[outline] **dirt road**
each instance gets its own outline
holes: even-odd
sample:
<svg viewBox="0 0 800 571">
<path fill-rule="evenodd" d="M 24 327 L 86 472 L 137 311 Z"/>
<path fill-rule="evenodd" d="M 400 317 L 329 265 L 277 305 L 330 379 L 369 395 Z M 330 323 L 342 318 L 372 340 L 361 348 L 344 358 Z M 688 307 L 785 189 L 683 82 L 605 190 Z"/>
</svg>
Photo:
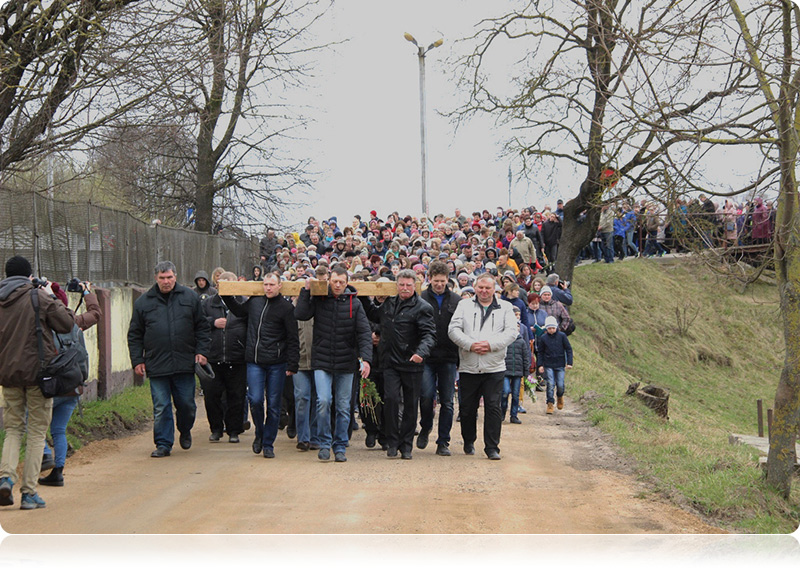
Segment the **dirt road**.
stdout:
<svg viewBox="0 0 800 571">
<path fill-rule="evenodd" d="M 170 458 L 153 459 L 148 456 L 153 448 L 151 431 L 122 439 L 91 443 L 67 460 L 64 488 L 39 487 L 48 507 L 28 512 L 19 510 L 19 489 L 14 490 L 15 506 L 0 508 L 0 524 L 7 533 L 566 533 L 721 533 L 692 515 L 653 497 L 633 476 L 625 464 L 568 399 L 566 409 L 546 417 L 542 396 L 535 405 L 526 400 L 528 413 L 521 416 L 523 425 L 502 424 L 501 462 L 489 461 L 482 452 L 482 438 L 476 442 L 476 456 L 464 456 L 458 424 L 454 427 L 451 457 L 436 457 L 434 440 L 425 450 L 415 449 L 413 461 L 387 458 L 380 448 L 366 449 L 363 429 L 355 432 L 344 463 L 320 462 L 314 452 L 299 452 L 283 431 L 278 434 L 275 459 L 266 459 L 251 452 L 252 430 L 244 434 L 240 444 L 209 443 L 202 399 L 198 399 L 198 419 L 193 432 L 194 446 L 187 452 L 176 446 Z"/>
</svg>

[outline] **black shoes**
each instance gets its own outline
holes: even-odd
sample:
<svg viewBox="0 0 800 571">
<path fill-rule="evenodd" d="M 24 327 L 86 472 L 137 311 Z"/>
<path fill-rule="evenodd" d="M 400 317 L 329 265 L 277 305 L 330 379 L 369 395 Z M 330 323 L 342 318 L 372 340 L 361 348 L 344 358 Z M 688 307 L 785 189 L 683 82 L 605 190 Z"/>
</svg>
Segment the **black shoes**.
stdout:
<svg viewBox="0 0 800 571">
<path fill-rule="evenodd" d="M 41 485 L 59 487 L 64 487 L 63 471 L 63 467 L 54 467 L 49 475 L 43 478 L 38 478 L 38 483 Z"/>
<path fill-rule="evenodd" d="M 511 418 L 510 416 L 510 423 L 515 424 L 521 424 L 521 422 L 518 417 L 516 417 L 512 416 Z"/>
<path fill-rule="evenodd" d="M 465 443 L 463 448 L 466 455 L 474 455 L 475 453 L 474 443 Z"/>
<path fill-rule="evenodd" d="M 286 431 L 288 438 L 293 439 L 296 437 L 297 433 L 296 427 L 289 425 L 291 426 L 287 426 Z"/>
<path fill-rule="evenodd" d="M 412 458 L 412 454 L 409 450 L 408 452 L 403 451 L 402 453 L 401 451 L 401 459 L 406 460 L 411 460 Z"/>
<path fill-rule="evenodd" d="M 499 452 L 493 450 L 489 452 L 487 452 L 487 455 L 488 459 L 493 460 L 500 460 L 501 458 L 499 454 Z"/>
<path fill-rule="evenodd" d="M 335 462 L 345 462 L 347 461 L 346 456 L 344 452 L 336 452 L 335 455 Z"/>
<path fill-rule="evenodd" d="M 191 433 L 188 432 L 184 434 L 180 434 L 179 443 L 182 449 L 186 450 L 190 449 L 192 444 L 192 440 Z"/>
<path fill-rule="evenodd" d="M 325 461 L 329 460 L 330 458 L 330 449 L 326 448 L 320 448 L 318 454 L 318 459 Z"/>
<path fill-rule="evenodd" d="M 371 448 L 375 447 L 376 443 L 376 435 L 374 434 L 368 433 L 365 440 L 365 444 L 367 448 Z"/>
<path fill-rule="evenodd" d="M 392 458 L 393 458 L 397 457 L 398 451 L 399 450 L 395 447 L 390 446 L 387 450 L 387 457 Z"/>
<path fill-rule="evenodd" d="M 243 424 L 243 431 L 246 431 L 250 429 L 251 428 L 251 424 L 249 420 L 246 420 Z"/>
<path fill-rule="evenodd" d="M 55 467 L 55 463 L 53 454 L 43 454 L 42 462 L 40 470 L 43 471 L 51 469 Z"/>
<path fill-rule="evenodd" d="M 253 442 L 252 447 L 253 453 L 258 454 L 262 452 L 262 443 L 261 439 L 258 436 Z"/>
<path fill-rule="evenodd" d="M 298 442 L 296 446 L 297 449 L 301 451 L 309 451 L 310 449 L 310 443 L 308 442 Z"/>
<path fill-rule="evenodd" d="M 429 440 L 429 431 L 421 431 L 418 436 L 416 444 L 417 448 L 421 449 L 425 449 L 427 447 Z"/>
<path fill-rule="evenodd" d="M 436 454 L 440 456 L 450 456 L 451 454 L 449 447 L 445 444 L 438 444 L 437 447 Z"/>
<path fill-rule="evenodd" d="M 156 458 L 158 458 L 170 456 L 171 453 L 170 450 L 164 447 L 158 447 L 151 453 L 151 457 Z"/>
<path fill-rule="evenodd" d="M 275 458 L 275 454 L 273 450 L 274 449 L 264 448 L 263 450 L 263 454 L 264 458 Z"/>
<path fill-rule="evenodd" d="M 222 432 L 215 432 L 217 431 L 210 433 L 209 440 L 211 442 L 219 442 L 222 437 Z"/>
<path fill-rule="evenodd" d="M 239 436 L 237 433 L 233 433 L 229 435 L 229 443 L 239 443 L 240 441 Z"/>
</svg>

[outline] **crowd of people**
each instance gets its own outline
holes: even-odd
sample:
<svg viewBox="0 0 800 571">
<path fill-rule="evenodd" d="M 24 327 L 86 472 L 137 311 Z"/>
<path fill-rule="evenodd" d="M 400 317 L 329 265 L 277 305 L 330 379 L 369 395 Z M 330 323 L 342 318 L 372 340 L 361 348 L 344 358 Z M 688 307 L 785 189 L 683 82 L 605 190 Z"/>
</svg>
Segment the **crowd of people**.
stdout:
<svg viewBox="0 0 800 571">
<path fill-rule="evenodd" d="M 565 372 L 573 367 L 573 353 L 568 337 L 576 328 L 569 312 L 573 302 L 570 284 L 553 272 L 562 232 L 563 201 L 555 207 L 487 210 L 419 218 L 391 213 L 382 218 L 374 211 L 340 226 L 337 218 L 309 218 L 303 232 L 268 232 L 260 242 L 259 258 L 246 275 L 219 269 L 196 272 L 193 288 L 178 283 L 175 265 L 165 260 L 154 267 L 155 284 L 135 302 L 127 338 L 134 373 L 149 379 L 153 403 L 155 458 L 171 456 L 177 424 L 181 449 L 190 450 L 196 413 L 196 376 L 200 379 L 210 430 L 209 441 L 238 443 L 241 434 L 254 427 L 253 452 L 274 459 L 277 434 L 284 427 L 300 451 L 316 450 L 318 459 L 344 462 L 353 431 L 363 424 L 368 449 L 380 445 L 389 458 L 411 459 L 415 435 L 417 449 L 426 449 L 439 407 L 435 454 L 450 457 L 451 429 L 459 421 L 465 454 L 475 454 L 477 417 L 481 403 L 484 409 L 483 451 L 490 460 L 499 460 L 501 423 L 520 424 L 522 385 L 527 378 L 546 393 L 546 415 L 564 408 Z M 29 436 L 22 482 L 22 509 L 45 507 L 35 485 L 64 485 L 65 428 L 80 395 L 46 399 L 31 388 L 37 385 L 36 347 L 27 342 L 21 353 L 16 350 L 17 328 L 34 319 L 25 294 L 34 289 L 29 262 L 15 255 L 6 265 L 6 279 L 0 282 L 0 311 L 7 326 L 0 328 L 0 384 L 3 388 L 6 436 L 0 470 L 0 505 L 11 505 L 22 434 Z M 609 262 L 628 256 L 651 256 L 688 247 L 686 235 L 707 247 L 769 244 L 774 230 L 775 208 L 759 198 L 740 206 L 729 200 L 718 206 L 702 195 L 696 200 L 678 203 L 668 212 L 646 201 L 603 206 L 595 238 L 578 258 Z M 46 356 L 55 355 L 59 336 L 77 332 L 98 322 L 100 309 L 87 283 L 83 285 L 88 311 L 76 318 L 50 283 L 39 289 Z M 263 296 L 220 296 L 219 282 L 251 279 L 263 283 Z M 358 293 L 359 282 L 396 282 L 396 296 L 369 296 Z M 299 295 L 292 298 L 280 293 L 286 281 L 303 282 Z M 327 295 L 310 295 L 313 280 L 326 281 Z M 375 391 L 374 406 L 366 410 L 361 393 Z M 54 454 L 44 448 L 48 425 L 54 442 Z M 43 460 L 54 468 L 46 478 L 39 477 Z"/>
</svg>

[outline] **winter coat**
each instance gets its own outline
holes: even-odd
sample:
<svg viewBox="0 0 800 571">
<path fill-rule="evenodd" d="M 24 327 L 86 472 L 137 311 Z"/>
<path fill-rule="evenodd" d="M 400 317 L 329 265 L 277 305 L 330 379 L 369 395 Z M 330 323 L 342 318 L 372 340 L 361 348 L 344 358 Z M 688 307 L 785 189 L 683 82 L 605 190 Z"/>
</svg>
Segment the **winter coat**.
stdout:
<svg viewBox="0 0 800 571">
<path fill-rule="evenodd" d="M 264 366 L 286 363 L 287 371 L 297 372 L 299 363 L 299 343 L 297 322 L 292 302 L 280 295 L 269 299 L 266 295 L 252 296 L 241 304 L 234 296 L 224 296 L 222 299 L 236 317 L 247 318 L 247 328 L 245 348 L 245 362 Z"/>
<path fill-rule="evenodd" d="M 295 314 L 298 320 L 303 321 L 314 318 L 314 330 L 311 357 L 311 365 L 314 370 L 323 370 L 329 372 L 355 372 L 359 370 L 359 358 L 367 362 L 372 361 L 372 342 L 369 321 L 355 289 L 348 285 L 344 293 L 335 297 L 329 287 L 327 296 L 311 296 L 308 290 L 302 289 L 298 298 Z"/>
<path fill-rule="evenodd" d="M 518 297 L 514 299 L 508 298 L 505 293 L 501 297 L 501 299 L 510 303 L 520 309 L 521 322 L 525 327 L 529 327 L 530 323 L 529 325 L 527 314 L 527 305 L 522 299 Z"/>
<path fill-rule="evenodd" d="M 518 334 L 518 324 L 511 305 L 507 302 L 494 298 L 486 313 L 477 298 L 465 299 L 459 302 L 448 329 L 449 338 L 459 347 L 459 371 L 472 374 L 492 373 L 505 371 L 505 357 L 506 347 L 512 343 Z M 484 340 L 489 341 L 491 351 L 482 355 L 470 351 L 471 344 Z"/>
<path fill-rule="evenodd" d="M 536 261 L 537 257 L 536 250 L 532 241 L 526 237 L 523 237 L 522 241 L 516 238 L 510 242 L 510 247 L 515 249 L 519 254 L 524 262 L 522 263 L 530 264 Z"/>
<path fill-rule="evenodd" d="M 605 210 L 601 211 L 598 227 L 600 232 L 607 233 L 612 233 L 614 228 L 613 226 L 614 220 L 614 212 L 610 207 Z"/>
<path fill-rule="evenodd" d="M 530 372 L 531 360 L 530 336 L 527 328 L 520 323 L 519 332 L 518 336 L 506 349 L 505 365 L 506 367 L 505 376 L 510 377 L 521 377 L 525 376 Z"/>
<path fill-rule="evenodd" d="M 559 330 L 563 331 L 568 327 L 570 320 L 569 312 L 562 303 L 551 298 L 550 302 L 545 304 L 544 300 L 540 300 L 540 309 L 544 309 L 548 316 L 552 316 L 555 317 L 559 324 Z"/>
<path fill-rule="evenodd" d="M 445 291 L 441 309 L 431 288 L 429 287 L 421 293 L 422 299 L 428 302 L 432 307 L 436 328 L 436 342 L 427 360 L 428 364 L 458 363 L 458 348 L 448 336 L 448 328 L 453 315 L 462 298 L 456 294 L 448 287 Z"/>
<path fill-rule="evenodd" d="M 377 349 L 381 363 L 384 368 L 406 371 L 422 371 L 424 363 L 415 363 L 409 360 L 415 354 L 427 360 L 436 342 L 436 324 L 434 320 L 433 307 L 415 293 L 409 298 L 403 301 L 398 295 L 387 298 L 379 307 L 367 298 L 362 299 L 368 319 L 381 325 L 381 339 Z"/>
<path fill-rule="evenodd" d="M 573 353 L 571 345 L 566 334 L 561 331 L 556 331 L 553 335 L 546 332 L 537 338 L 536 343 L 537 365 L 549 368 L 563 368 L 567 365 L 573 365 Z"/>
<path fill-rule="evenodd" d="M 537 225 L 533 223 L 529 226 L 523 223 L 516 229 L 522 230 L 527 238 L 531 240 L 536 250 L 538 259 L 541 259 L 542 253 L 544 249 L 544 242 L 540 231 Z"/>
<path fill-rule="evenodd" d="M 217 290 L 212 285 L 207 273 L 201 270 L 196 273 L 194 280 L 195 285 L 192 289 L 200 298 L 201 302 L 207 298 L 217 294 Z M 206 280 L 206 287 L 201 288 L 197 282 L 201 278 Z"/>
<path fill-rule="evenodd" d="M 245 362 L 245 348 L 248 319 L 239 317 L 232 313 L 219 295 L 214 295 L 203 300 L 202 305 L 207 320 L 211 329 L 211 343 L 209 353 L 207 357 L 210 362 L 215 363 L 240 364 Z M 226 318 L 226 326 L 221 330 L 215 326 L 215 321 L 220 318 Z"/>
<path fill-rule="evenodd" d="M 540 307 L 540 308 L 534 311 L 529 308 L 526 309 L 528 320 L 530 327 L 531 337 L 534 337 L 536 332 L 535 325 L 538 325 L 540 328 L 544 328 L 545 321 L 548 316 L 545 310 Z"/>
<path fill-rule="evenodd" d="M 31 292 L 34 288 L 29 277 L 13 276 L 0 281 L 0 386 L 11 388 L 19 388 L 36 385 L 39 368 L 38 345 Z M 44 290 L 38 289 L 37 293 L 39 301 L 39 320 L 42 325 L 44 358 L 47 363 L 57 354 L 52 332 L 67 334 L 71 332 L 75 324 L 74 315 L 62 302 L 50 296 Z"/>
<path fill-rule="evenodd" d="M 548 221 L 543 222 L 541 231 L 543 240 L 546 247 L 551 247 L 559 244 L 562 229 L 562 225 L 560 221 L 554 222 L 548 220 Z"/>
<path fill-rule="evenodd" d="M 148 378 L 184 373 L 194 373 L 196 354 L 207 356 L 210 349 L 210 327 L 203 311 L 199 297 L 192 290 L 177 283 L 165 300 L 156 283 L 135 301 L 128 332 L 128 344 L 131 363 L 134 368 L 144 362 Z"/>
<path fill-rule="evenodd" d="M 573 302 L 573 297 L 570 290 L 567 288 L 561 288 L 557 286 L 550 286 L 552 293 L 552 299 L 561 302 L 565 306 L 571 306 Z"/>
</svg>

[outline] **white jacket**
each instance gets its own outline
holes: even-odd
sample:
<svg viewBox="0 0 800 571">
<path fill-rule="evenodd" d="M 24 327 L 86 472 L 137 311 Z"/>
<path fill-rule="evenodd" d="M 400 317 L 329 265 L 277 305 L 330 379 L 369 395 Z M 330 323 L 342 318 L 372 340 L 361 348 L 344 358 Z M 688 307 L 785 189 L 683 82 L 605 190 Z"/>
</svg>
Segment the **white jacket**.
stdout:
<svg viewBox="0 0 800 571">
<path fill-rule="evenodd" d="M 482 317 L 484 310 L 476 298 L 460 301 L 450 322 L 447 335 L 459 348 L 459 371 L 472 374 L 494 373 L 506 371 L 505 362 L 506 349 L 517 337 L 519 330 L 517 321 L 510 302 L 494 299 L 489 313 L 484 321 Z M 471 345 L 478 341 L 490 341 L 491 352 L 481 355 L 470 351 Z"/>
</svg>

